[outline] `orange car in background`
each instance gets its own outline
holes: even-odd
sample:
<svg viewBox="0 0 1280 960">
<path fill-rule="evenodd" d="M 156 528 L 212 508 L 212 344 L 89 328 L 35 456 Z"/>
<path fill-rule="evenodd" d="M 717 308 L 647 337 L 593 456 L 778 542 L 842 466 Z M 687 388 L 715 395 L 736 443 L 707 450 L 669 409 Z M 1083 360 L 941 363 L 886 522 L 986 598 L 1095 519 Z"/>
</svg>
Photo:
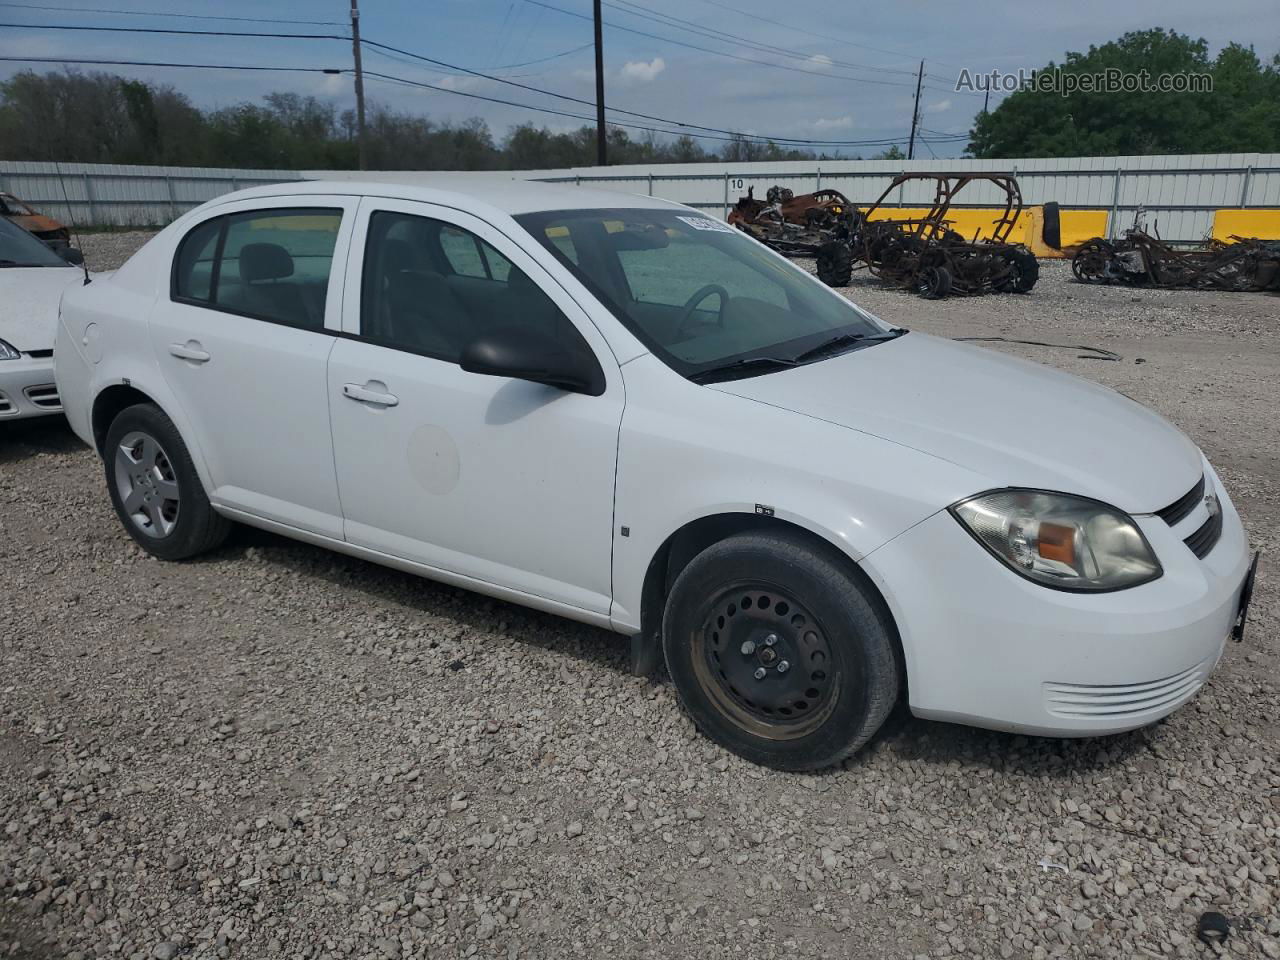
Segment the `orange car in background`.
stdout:
<svg viewBox="0 0 1280 960">
<path fill-rule="evenodd" d="M 56 249 L 68 246 L 71 239 L 69 229 L 57 220 L 37 212 L 27 204 L 10 193 L 0 192 L 0 216 L 25 229 L 52 248 Z"/>
</svg>

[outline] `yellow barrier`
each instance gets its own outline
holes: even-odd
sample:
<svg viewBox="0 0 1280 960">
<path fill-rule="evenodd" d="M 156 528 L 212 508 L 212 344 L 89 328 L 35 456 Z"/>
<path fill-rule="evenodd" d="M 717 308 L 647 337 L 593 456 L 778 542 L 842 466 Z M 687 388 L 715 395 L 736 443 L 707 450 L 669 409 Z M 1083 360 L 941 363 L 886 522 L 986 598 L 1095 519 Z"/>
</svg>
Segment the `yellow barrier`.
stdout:
<svg viewBox="0 0 1280 960">
<path fill-rule="evenodd" d="M 1280 239 L 1280 210 L 1226 209 L 1220 209 L 1215 212 L 1212 233 L 1214 239 L 1229 242 L 1232 236 L 1273 240 Z"/>
</svg>

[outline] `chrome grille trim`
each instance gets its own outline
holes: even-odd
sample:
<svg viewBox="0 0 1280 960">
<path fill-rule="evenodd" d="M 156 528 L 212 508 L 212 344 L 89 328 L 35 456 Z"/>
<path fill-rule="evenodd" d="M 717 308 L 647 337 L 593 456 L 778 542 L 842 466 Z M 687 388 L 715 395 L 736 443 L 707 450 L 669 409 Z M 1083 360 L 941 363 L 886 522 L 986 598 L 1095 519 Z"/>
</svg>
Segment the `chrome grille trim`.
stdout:
<svg viewBox="0 0 1280 960">
<path fill-rule="evenodd" d="M 1186 538 L 1184 542 L 1198 558 L 1203 559 L 1210 553 L 1221 537 L 1223 529 L 1223 515 L 1221 509 L 1216 512 L 1212 513 L 1202 526 Z"/>
<path fill-rule="evenodd" d="M 1045 707 L 1051 714 L 1072 719 L 1086 719 L 1105 717 L 1116 719 L 1135 718 L 1172 708 L 1195 693 L 1207 678 L 1216 659 L 1209 658 L 1177 674 L 1157 680 L 1125 685 L 1090 685 L 1063 683 L 1045 683 L 1043 687 Z"/>
<path fill-rule="evenodd" d="M 1156 515 L 1162 519 L 1171 527 L 1175 526 L 1192 513 L 1195 507 L 1203 500 L 1207 481 L 1203 473 L 1196 485 L 1187 493 L 1171 504 L 1160 510 L 1156 511 Z"/>
</svg>

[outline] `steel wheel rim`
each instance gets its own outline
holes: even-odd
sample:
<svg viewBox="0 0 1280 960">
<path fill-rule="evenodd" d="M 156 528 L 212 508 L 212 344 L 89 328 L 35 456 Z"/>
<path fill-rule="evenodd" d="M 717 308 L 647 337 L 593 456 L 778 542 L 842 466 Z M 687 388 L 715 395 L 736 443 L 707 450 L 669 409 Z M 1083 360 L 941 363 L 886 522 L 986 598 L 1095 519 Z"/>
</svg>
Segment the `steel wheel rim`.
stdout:
<svg viewBox="0 0 1280 960">
<path fill-rule="evenodd" d="M 132 431 L 122 438 L 116 448 L 114 462 L 116 488 L 123 511 L 136 528 L 146 536 L 157 539 L 170 535 L 178 523 L 181 497 L 175 471 L 169 455 L 155 438 L 141 431 Z"/>
<path fill-rule="evenodd" d="M 722 589 L 705 604 L 703 618 L 691 637 L 693 670 L 700 685 L 720 713 L 742 731 L 771 740 L 794 740 L 813 732 L 829 718 L 838 703 L 842 676 L 841 664 L 827 632 L 811 610 L 775 584 L 758 581 L 742 581 Z"/>
</svg>

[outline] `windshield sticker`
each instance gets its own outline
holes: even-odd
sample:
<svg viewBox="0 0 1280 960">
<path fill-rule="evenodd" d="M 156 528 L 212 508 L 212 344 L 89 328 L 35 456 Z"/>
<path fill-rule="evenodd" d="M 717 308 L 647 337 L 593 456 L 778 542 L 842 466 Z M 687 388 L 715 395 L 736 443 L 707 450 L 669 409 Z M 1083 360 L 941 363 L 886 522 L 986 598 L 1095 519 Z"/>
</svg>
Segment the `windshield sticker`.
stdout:
<svg viewBox="0 0 1280 960">
<path fill-rule="evenodd" d="M 734 228 L 721 221 L 705 217 L 689 216 L 678 216 L 678 219 L 699 230 L 708 231 L 735 233 Z"/>
</svg>

